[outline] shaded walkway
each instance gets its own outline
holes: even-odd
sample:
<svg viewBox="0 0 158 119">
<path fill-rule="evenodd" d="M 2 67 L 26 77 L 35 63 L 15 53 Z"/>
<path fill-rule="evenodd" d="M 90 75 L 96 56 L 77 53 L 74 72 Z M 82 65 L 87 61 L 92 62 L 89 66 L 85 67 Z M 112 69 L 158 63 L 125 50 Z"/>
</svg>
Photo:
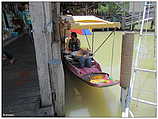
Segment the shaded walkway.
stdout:
<svg viewBox="0 0 158 119">
<path fill-rule="evenodd" d="M 31 41 L 27 39 L 26 35 L 20 39 L 18 39 L 7 46 L 6 47 L 5 49 L 11 53 L 17 59 L 16 63 L 12 65 L 5 61 L 5 63 L 3 60 L 2 67 L 2 84 L 3 108 L 3 116 L 5 116 L 4 114 L 13 114 L 16 116 L 36 116 L 35 112 L 39 109 L 40 103 L 39 85 L 38 83 L 36 67 L 35 62 L 36 64 L 35 57 L 34 46 L 32 42 Z"/>
</svg>

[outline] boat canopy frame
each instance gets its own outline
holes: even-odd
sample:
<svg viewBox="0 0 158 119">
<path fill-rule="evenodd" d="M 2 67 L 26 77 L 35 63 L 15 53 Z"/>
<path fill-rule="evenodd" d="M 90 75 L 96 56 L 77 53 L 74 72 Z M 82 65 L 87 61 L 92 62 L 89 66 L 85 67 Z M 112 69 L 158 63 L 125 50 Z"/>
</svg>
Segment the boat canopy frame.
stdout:
<svg viewBox="0 0 158 119">
<path fill-rule="evenodd" d="M 92 51 L 93 55 L 103 46 L 110 37 L 116 30 L 116 28 L 120 28 L 120 26 L 121 26 L 119 22 L 112 22 L 106 21 L 97 17 L 93 16 L 73 16 L 69 15 L 67 16 L 63 16 L 61 17 L 63 21 L 64 20 L 66 23 L 66 28 L 67 26 L 68 30 L 73 29 L 91 29 L 92 31 Z M 98 29 L 99 28 L 112 28 L 114 29 L 105 39 L 98 48 L 94 51 L 93 52 L 94 48 L 94 29 Z M 84 34 L 86 38 L 89 49 L 91 49 L 91 47 L 87 36 L 85 32 Z"/>
<path fill-rule="evenodd" d="M 96 50 L 93 52 L 93 50 L 92 50 L 93 56 L 106 42 L 112 36 L 112 34 L 114 34 L 116 30 L 116 29 L 112 30 L 111 32 L 104 40 L 100 45 L 98 48 L 96 48 Z M 94 42 L 94 38 L 92 39 L 92 42 Z M 92 47 L 95 45 L 93 44 Z M 93 34 L 94 34 L 94 31 Z M 94 37 L 94 36 L 93 36 Z"/>
</svg>

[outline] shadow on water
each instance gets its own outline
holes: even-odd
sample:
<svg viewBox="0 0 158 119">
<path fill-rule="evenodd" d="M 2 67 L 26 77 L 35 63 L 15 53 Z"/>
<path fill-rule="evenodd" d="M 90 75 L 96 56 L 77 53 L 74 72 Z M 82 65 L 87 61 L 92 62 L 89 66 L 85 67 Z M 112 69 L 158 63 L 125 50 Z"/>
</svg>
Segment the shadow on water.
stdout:
<svg viewBox="0 0 158 119">
<path fill-rule="evenodd" d="M 118 103 L 118 96 L 116 100 L 115 95 L 109 88 L 96 88 L 88 85 L 84 82 L 82 81 L 70 72 L 68 71 L 66 71 L 66 116 L 73 117 L 95 117 L 113 117 L 115 116 L 120 117 L 120 107 Z M 117 103 L 117 106 L 114 104 Z"/>
</svg>

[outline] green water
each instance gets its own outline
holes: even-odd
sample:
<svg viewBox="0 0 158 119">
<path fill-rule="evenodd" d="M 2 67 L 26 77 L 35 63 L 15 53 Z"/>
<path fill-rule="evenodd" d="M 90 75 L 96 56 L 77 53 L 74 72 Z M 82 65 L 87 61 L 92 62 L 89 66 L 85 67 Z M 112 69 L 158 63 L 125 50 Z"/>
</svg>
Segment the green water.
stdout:
<svg viewBox="0 0 158 119">
<path fill-rule="evenodd" d="M 69 117 L 121 117 L 121 110 L 120 97 L 121 89 L 119 85 L 103 88 L 97 88 L 89 86 L 80 80 L 78 79 L 69 72 L 67 72 L 68 75 L 66 81 L 66 116 Z M 109 40 L 101 47 L 95 55 L 95 59 L 99 62 L 101 66 L 103 71 L 108 73 L 111 74 L 112 78 L 116 80 L 120 80 L 120 70 L 121 54 L 122 32 L 116 32 L 115 34 L 111 36 Z M 150 73 L 139 73 L 136 78 L 136 80 L 134 88 L 134 96 L 137 97 L 154 102 L 156 102 L 156 86 L 155 75 Z M 140 66 L 144 68 L 153 69 L 155 69 L 156 65 L 154 59 L 154 42 L 153 37 L 147 37 L 145 41 L 141 43 L 144 45 L 141 48 L 143 49 L 140 57 L 141 61 Z M 156 109 L 152 106 L 132 101 L 131 104 L 131 109 L 135 116 L 138 117 L 155 117 L 156 111 Z M 95 44 L 94 51 L 103 41 L 110 32 L 95 32 L 94 43 Z M 78 36 L 81 42 L 81 46 L 85 48 L 88 47 L 87 43 L 85 39 L 85 36 Z M 136 34 L 135 36 L 134 57 L 137 46 L 138 42 L 138 34 Z M 91 45 L 92 43 L 91 36 L 88 36 L 90 43 Z"/>
</svg>

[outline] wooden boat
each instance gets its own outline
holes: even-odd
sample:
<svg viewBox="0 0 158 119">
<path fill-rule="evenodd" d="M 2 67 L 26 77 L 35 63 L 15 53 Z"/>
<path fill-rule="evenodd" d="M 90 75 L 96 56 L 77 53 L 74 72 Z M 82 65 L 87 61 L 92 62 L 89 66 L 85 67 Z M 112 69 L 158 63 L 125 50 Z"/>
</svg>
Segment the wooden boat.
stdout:
<svg viewBox="0 0 158 119">
<path fill-rule="evenodd" d="M 108 73 L 106 73 L 102 72 L 100 65 L 93 59 L 92 61 L 92 65 L 89 69 L 88 67 L 81 68 L 77 65 L 79 65 L 79 62 L 75 60 L 72 59 L 70 55 L 65 55 L 64 62 L 64 63 L 69 70 L 80 79 L 85 82 L 89 85 L 96 87 L 105 87 L 112 86 L 120 83 L 118 82 L 120 81 L 115 80 L 115 81 L 111 79 Z"/>
<path fill-rule="evenodd" d="M 93 65 L 89 68 L 87 67 L 81 68 L 79 66 L 79 61 L 74 60 L 71 56 L 71 55 L 66 54 L 65 56 L 64 54 L 64 63 L 69 70 L 80 79 L 85 82 L 89 85 L 95 87 L 105 87 L 112 86 L 120 83 L 119 82 L 118 80 L 113 80 L 108 73 L 106 73 L 102 72 L 101 68 L 99 64 L 93 57 L 92 64 Z M 111 22 L 105 21 L 99 18 L 92 16 L 87 16 L 89 17 L 83 16 L 70 16 L 67 18 L 68 17 L 64 17 L 64 21 L 69 21 L 69 30 L 71 29 L 85 29 L 102 28 L 111 28 L 120 27 L 120 24 L 117 22 Z M 79 30 L 75 30 L 77 31 Z"/>
</svg>

